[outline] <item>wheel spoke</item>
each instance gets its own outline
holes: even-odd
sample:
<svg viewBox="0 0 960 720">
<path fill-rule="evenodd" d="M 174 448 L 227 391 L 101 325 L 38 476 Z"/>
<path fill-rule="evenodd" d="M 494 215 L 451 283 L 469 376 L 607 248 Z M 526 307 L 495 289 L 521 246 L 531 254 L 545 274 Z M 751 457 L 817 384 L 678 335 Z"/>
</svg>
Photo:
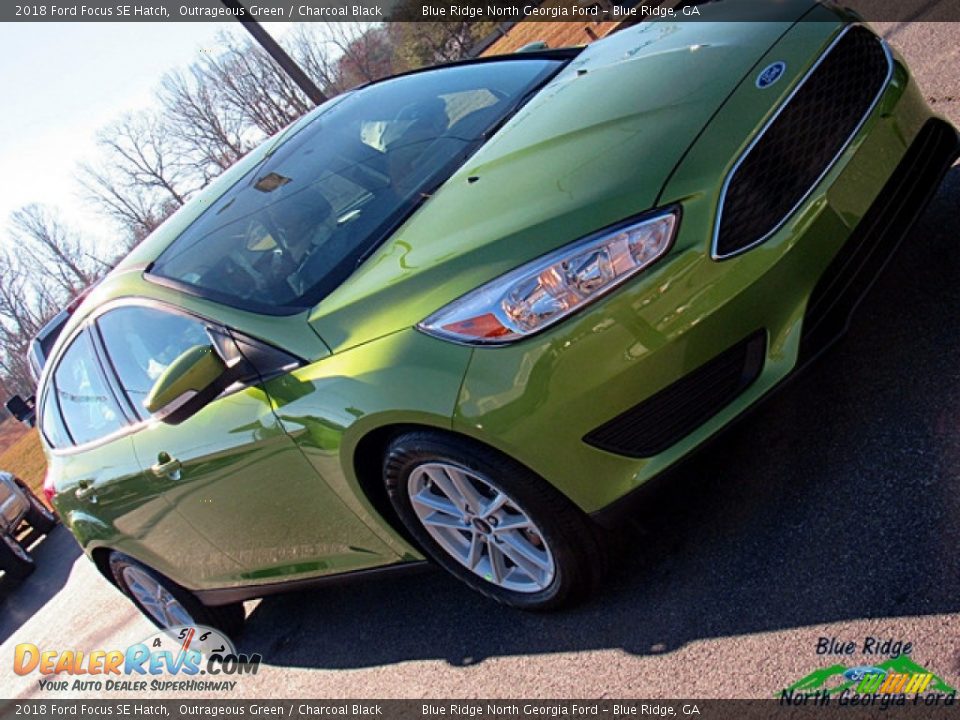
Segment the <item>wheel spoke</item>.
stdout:
<svg viewBox="0 0 960 720">
<path fill-rule="evenodd" d="M 431 509 L 437 512 L 452 516 L 457 518 L 461 518 L 462 514 L 459 508 L 452 502 L 429 492 L 425 490 L 411 497 L 412 502 Z"/>
<path fill-rule="evenodd" d="M 550 568 L 550 562 L 546 555 L 535 549 L 524 539 L 513 534 L 498 537 L 502 541 L 496 546 L 517 565 L 534 579 Z"/>
<path fill-rule="evenodd" d="M 471 569 L 475 569 L 483 556 L 485 542 L 484 544 L 479 533 L 474 532 L 471 539 L 469 551 L 467 559 L 467 566 Z"/>
<path fill-rule="evenodd" d="M 465 509 L 475 514 L 479 514 L 484 504 L 484 500 L 467 476 L 461 471 L 453 467 L 449 467 L 444 470 L 465 502 Z"/>
<path fill-rule="evenodd" d="M 488 544 L 488 552 L 491 580 L 498 585 L 502 583 L 507 573 L 503 555 L 498 547 L 493 544 Z"/>
<path fill-rule="evenodd" d="M 164 617 L 163 608 L 151 594 L 143 588 L 141 589 L 144 594 L 139 599 L 144 606 L 155 619 L 164 622 Z"/>
<path fill-rule="evenodd" d="M 501 520 L 500 522 L 493 530 L 495 534 L 502 534 L 521 529 L 529 529 L 533 527 L 532 523 L 523 515 L 517 516 L 510 516 L 506 519 Z"/>
<path fill-rule="evenodd" d="M 484 507 L 482 514 L 485 518 L 493 515 L 501 509 L 510 500 L 504 493 L 500 492 L 495 496 L 493 500 Z"/>
<path fill-rule="evenodd" d="M 164 613 L 167 619 L 168 626 L 172 626 L 182 624 L 192 624 L 192 619 L 180 603 L 173 596 L 168 593 L 164 605 Z"/>
<path fill-rule="evenodd" d="M 174 623 L 172 616 L 172 609 L 170 605 L 169 601 L 165 601 L 162 606 L 164 621 L 167 626 L 173 625 Z"/>
<path fill-rule="evenodd" d="M 150 594 L 139 582 L 134 581 L 130 585 L 131 592 L 135 594 L 137 598 L 144 602 L 148 602 L 152 601 Z"/>
<path fill-rule="evenodd" d="M 192 622 L 189 614 L 177 599 L 159 582 L 150 576 L 136 568 L 128 567 L 123 572 L 128 590 L 140 604 L 148 615 L 164 627 L 169 627 L 180 624 L 188 624 Z"/>
<path fill-rule="evenodd" d="M 435 512 L 428 516 L 422 518 L 422 522 L 426 525 L 442 528 L 447 528 L 457 530 L 462 530 L 469 529 L 469 525 L 464 522 L 462 518 Z"/>
<path fill-rule="evenodd" d="M 445 494 L 454 505 L 463 513 L 466 503 L 463 496 L 452 482 L 448 475 L 441 469 L 425 468 L 424 472 L 438 489 Z"/>
<path fill-rule="evenodd" d="M 194 620 L 183 606 L 177 603 L 175 608 L 173 608 L 173 612 L 174 624 L 187 625 L 195 624 Z"/>
<path fill-rule="evenodd" d="M 142 603 L 155 618 L 162 621 L 163 617 L 162 606 L 161 608 L 153 598 L 141 598 Z"/>
</svg>

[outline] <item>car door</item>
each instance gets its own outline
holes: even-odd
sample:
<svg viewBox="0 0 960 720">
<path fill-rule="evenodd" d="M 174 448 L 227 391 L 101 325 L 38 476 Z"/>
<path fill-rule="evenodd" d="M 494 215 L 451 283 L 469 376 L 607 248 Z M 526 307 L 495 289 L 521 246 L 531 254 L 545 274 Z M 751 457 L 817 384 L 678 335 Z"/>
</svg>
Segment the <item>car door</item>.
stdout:
<svg viewBox="0 0 960 720">
<path fill-rule="evenodd" d="M 171 482 L 144 483 L 142 470 L 134 451 L 132 439 L 132 418 L 124 412 L 108 381 L 88 331 L 84 328 L 70 342 L 59 358 L 43 388 L 40 407 L 40 429 L 50 449 L 48 470 L 57 480 L 56 506 L 83 545 L 101 545 L 126 552 L 163 571 L 177 562 L 184 545 L 191 545 L 198 554 L 206 553 L 203 540 L 163 497 Z"/>
<path fill-rule="evenodd" d="M 234 563 L 224 561 L 216 584 L 250 584 L 364 568 L 395 561 L 397 557 L 337 496 L 321 478 L 280 424 L 270 399 L 261 386 L 261 372 L 282 372 L 283 367 L 297 364 L 295 358 L 249 338 L 241 338 L 246 351 L 242 354 L 232 332 L 220 325 L 165 305 L 120 305 L 97 318 L 99 336 L 126 399 L 145 425 L 132 438 L 147 483 L 161 483 L 169 502 L 201 534 Z M 176 425 L 151 417 L 143 403 L 157 379 L 176 357 L 199 345 L 211 345 L 227 364 L 246 363 L 246 374 L 200 410 Z M 247 356 L 255 356 L 258 366 L 254 368 Z"/>
</svg>

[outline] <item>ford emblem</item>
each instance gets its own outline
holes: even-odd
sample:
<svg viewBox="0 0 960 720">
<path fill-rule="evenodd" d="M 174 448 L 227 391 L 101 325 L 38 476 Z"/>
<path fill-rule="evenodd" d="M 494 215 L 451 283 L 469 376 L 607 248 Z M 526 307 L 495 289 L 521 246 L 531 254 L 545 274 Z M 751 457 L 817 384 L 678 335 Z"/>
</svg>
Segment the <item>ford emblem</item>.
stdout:
<svg viewBox="0 0 960 720">
<path fill-rule="evenodd" d="M 776 83 L 783 75 L 786 69 L 786 63 L 782 61 L 778 61 L 769 65 L 761 71 L 756 80 L 756 87 L 760 89 L 764 89 Z"/>
</svg>

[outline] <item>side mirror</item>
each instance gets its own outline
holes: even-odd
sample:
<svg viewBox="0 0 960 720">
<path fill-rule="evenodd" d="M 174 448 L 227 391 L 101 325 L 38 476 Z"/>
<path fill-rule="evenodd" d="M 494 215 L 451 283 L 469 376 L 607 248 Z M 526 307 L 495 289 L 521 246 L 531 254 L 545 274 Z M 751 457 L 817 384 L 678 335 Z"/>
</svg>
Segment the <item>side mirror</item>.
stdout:
<svg viewBox="0 0 960 720">
<path fill-rule="evenodd" d="M 156 381 L 144 402 L 144 408 L 165 422 L 177 424 L 196 412 L 214 399 L 230 382 L 229 369 L 212 345 L 197 345 L 185 351 L 173 361 Z"/>
</svg>

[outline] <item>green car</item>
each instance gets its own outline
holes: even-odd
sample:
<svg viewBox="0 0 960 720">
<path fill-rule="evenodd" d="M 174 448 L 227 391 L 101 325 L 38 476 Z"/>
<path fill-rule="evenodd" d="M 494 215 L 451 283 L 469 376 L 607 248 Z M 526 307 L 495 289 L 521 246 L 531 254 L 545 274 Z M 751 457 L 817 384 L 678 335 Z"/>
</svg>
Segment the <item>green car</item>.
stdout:
<svg viewBox="0 0 960 720">
<path fill-rule="evenodd" d="M 666 20 L 632 26 L 586 48 L 539 51 L 450 64 L 380 81 L 332 99 L 242 160 L 135 249 L 82 303 L 59 338 L 40 381 L 38 415 L 49 462 L 47 494 L 95 566 L 159 626 L 200 623 L 236 632 L 245 600 L 375 571 L 404 570 L 430 559 L 477 591 L 515 608 L 548 609 L 577 600 L 599 584 L 604 566 L 603 528 L 654 479 L 723 428 L 831 342 L 958 155 L 958 134 L 932 114 L 903 63 L 879 37 L 845 11 L 801 0 L 765 4 L 763 22 L 728 22 L 740 6 L 735 0 L 703 7 L 696 21 Z"/>
</svg>

